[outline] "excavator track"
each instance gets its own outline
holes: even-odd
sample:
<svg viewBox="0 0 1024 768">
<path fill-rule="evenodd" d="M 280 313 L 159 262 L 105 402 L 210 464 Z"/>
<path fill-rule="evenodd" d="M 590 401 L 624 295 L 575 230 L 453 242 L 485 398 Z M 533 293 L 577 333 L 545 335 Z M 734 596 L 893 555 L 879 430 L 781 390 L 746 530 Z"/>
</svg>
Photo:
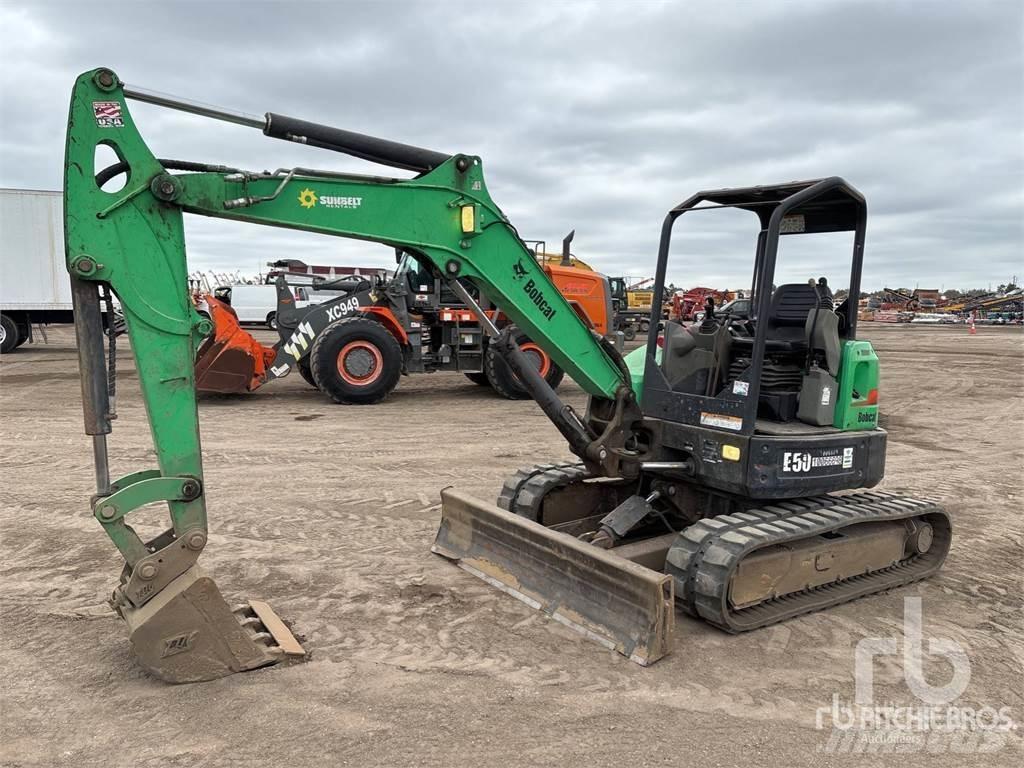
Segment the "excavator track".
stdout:
<svg viewBox="0 0 1024 768">
<path fill-rule="evenodd" d="M 949 549 L 953 530 L 948 514 L 934 502 L 878 492 L 866 492 L 842 495 L 792 500 L 735 514 L 703 519 L 684 530 L 669 551 L 664 569 L 675 578 L 677 605 L 685 611 L 731 633 L 750 630 L 853 600 L 861 596 L 898 587 L 925 578 L 941 568 Z M 730 592 L 738 568 L 750 555 L 774 546 L 783 547 L 818 537 L 834 537 L 859 525 L 893 523 L 929 524 L 930 544 L 920 552 L 912 552 L 888 566 L 813 587 L 788 592 L 747 607 L 735 608 Z"/>
<path fill-rule="evenodd" d="M 541 507 L 545 497 L 556 489 L 583 481 L 593 476 L 582 462 L 565 462 L 553 464 L 537 465 L 529 468 L 521 468 L 505 482 L 497 500 L 497 506 L 535 521 L 540 521 Z"/>
</svg>

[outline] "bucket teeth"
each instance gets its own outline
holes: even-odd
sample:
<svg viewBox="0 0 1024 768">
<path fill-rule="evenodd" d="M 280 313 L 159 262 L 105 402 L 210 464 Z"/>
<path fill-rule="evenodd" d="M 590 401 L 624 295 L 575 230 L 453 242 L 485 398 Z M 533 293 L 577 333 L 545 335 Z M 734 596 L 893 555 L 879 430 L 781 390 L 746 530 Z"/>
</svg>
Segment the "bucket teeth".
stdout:
<svg viewBox="0 0 1024 768">
<path fill-rule="evenodd" d="M 252 600 L 247 607 L 247 612 L 251 612 L 252 615 L 246 618 L 255 618 L 258 622 L 255 626 L 259 627 L 261 631 L 256 632 L 257 636 L 266 636 L 270 639 L 266 642 L 275 650 L 280 650 L 284 655 L 301 658 L 305 656 L 305 651 L 289 629 L 268 604 L 262 601 Z"/>
<path fill-rule="evenodd" d="M 141 665 L 159 679 L 172 683 L 200 682 L 305 656 L 304 650 L 286 625 L 265 602 L 253 601 L 234 610 L 226 603 L 214 581 L 193 566 L 139 608 L 121 605 L 119 610 L 129 627 L 132 647 Z"/>
</svg>

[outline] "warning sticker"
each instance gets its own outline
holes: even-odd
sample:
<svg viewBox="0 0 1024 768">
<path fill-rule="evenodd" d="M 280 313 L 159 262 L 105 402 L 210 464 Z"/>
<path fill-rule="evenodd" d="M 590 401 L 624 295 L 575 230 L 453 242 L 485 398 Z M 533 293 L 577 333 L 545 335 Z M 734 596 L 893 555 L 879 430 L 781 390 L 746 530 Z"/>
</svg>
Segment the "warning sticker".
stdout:
<svg viewBox="0 0 1024 768">
<path fill-rule="evenodd" d="M 94 114 L 96 121 L 98 127 L 123 127 L 122 108 L 120 102 L 112 101 L 95 101 L 93 105 Z"/>
<path fill-rule="evenodd" d="M 787 216 L 784 216 L 780 224 L 780 234 L 789 234 L 802 233 L 806 232 L 806 224 L 804 214 L 792 214 Z"/>
<path fill-rule="evenodd" d="M 700 421 L 701 425 L 738 431 L 742 429 L 743 420 L 739 417 L 705 412 L 701 412 Z"/>
<path fill-rule="evenodd" d="M 734 394 L 746 397 L 749 393 L 749 382 L 737 380 L 733 382 L 732 392 Z"/>
</svg>

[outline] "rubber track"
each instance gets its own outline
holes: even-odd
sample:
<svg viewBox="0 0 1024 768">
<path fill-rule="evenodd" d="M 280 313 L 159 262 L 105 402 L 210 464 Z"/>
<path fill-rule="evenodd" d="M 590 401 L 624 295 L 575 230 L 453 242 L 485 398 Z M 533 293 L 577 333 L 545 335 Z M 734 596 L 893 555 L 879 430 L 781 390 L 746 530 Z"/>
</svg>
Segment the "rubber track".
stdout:
<svg viewBox="0 0 1024 768">
<path fill-rule="evenodd" d="M 505 482 L 497 500 L 497 506 L 534 521 L 539 519 L 541 505 L 545 496 L 555 489 L 576 482 L 582 481 L 591 475 L 582 462 L 566 462 L 554 464 L 537 465 L 519 470 Z"/>
<path fill-rule="evenodd" d="M 685 529 L 668 553 L 665 570 L 675 578 L 677 603 L 683 610 L 729 632 L 745 631 L 846 602 L 867 594 L 897 587 L 925 578 L 941 566 L 949 549 L 952 531 L 948 515 L 933 502 L 879 492 L 864 492 L 842 496 L 827 496 L 793 500 L 743 512 L 701 520 Z M 791 542 L 866 522 L 904 520 L 924 517 L 934 528 L 934 540 L 928 553 L 911 557 L 885 569 L 780 597 L 739 611 L 733 611 L 729 606 L 728 589 L 733 573 L 742 559 L 752 552 L 769 546 Z"/>
</svg>

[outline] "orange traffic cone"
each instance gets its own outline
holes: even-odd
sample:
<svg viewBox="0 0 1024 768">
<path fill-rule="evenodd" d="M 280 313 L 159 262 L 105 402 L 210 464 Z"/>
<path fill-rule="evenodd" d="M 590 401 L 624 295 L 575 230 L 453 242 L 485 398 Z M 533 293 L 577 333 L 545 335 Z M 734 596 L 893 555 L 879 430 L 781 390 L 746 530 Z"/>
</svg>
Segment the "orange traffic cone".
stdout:
<svg viewBox="0 0 1024 768">
<path fill-rule="evenodd" d="M 975 318 L 972 313 L 969 320 L 969 335 L 976 335 Z"/>
</svg>

